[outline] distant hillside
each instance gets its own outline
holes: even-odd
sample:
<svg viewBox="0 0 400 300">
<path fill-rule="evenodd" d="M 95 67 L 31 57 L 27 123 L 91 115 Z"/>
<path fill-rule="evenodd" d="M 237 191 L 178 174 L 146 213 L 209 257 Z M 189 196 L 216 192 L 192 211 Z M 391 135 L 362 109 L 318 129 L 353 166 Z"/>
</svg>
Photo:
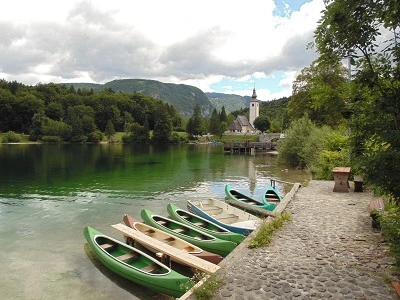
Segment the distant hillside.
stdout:
<svg viewBox="0 0 400 300">
<path fill-rule="evenodd" d="M 244 97 L 237 95 L 232 94 L 214 93 L 205 93 L 209 100 L 217 110 L 219 113 L 224 105 L 225 109 L 225 110 L 228 115 L 230 112 L 239 110 L 243 108 L 248 107 L 251 97 L 250 96 L 246 97 Z"/>
<path fill-rule="evenodd" d="M 96 92 L 111 88 L 116 92 L 121 92 L 132 93 L 139 92 L 154 98 L 157 99 L 163 100 L 173 105 L 180 113 L 184 117 L 188 117 L 192 116 L 196 104 L 199 104 L 204 117 L 210 117 L 214 107 L 204 92 L 196 87 L 182 84 L 163 83 L 155 80 L 135 79 L 119 79 L 104 84 L 82 83 L 65 83 L 64 85 L 69 86 L 73 85 L 75 89 L 85 89 L 83 88 L 92 89 Z"/>
</svg>

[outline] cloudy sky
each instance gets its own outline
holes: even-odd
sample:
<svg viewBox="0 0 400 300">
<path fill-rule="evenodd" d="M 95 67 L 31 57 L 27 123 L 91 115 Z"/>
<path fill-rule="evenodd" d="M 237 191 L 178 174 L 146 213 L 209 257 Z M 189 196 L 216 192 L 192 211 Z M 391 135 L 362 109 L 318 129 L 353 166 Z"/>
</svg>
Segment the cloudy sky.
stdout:
<svg viewBox="0 0 400 300">
<path fill-rule="evenodd" d="M 313 40 L 313 32 L 324 8 L 322 0 L 191 0 L 107 0 L 13 0 L 2 4 L 0 11 L 0 77 L 9 81 L 17 81 L 29 85 L 52 82 L 85 82 L 104 83 L 114 79 L 131 78 L 155 79 L 163 82 L 182 83 L 195 86 L 206 92 L 217 92 L 250 96 L 255 85 L 259 99 L 264 101 L 291 95 L 291 85 L 300 70 L 309 65 L 317 57 L 314 51 L 306 49 L 306 45 Z"/>
</svg>

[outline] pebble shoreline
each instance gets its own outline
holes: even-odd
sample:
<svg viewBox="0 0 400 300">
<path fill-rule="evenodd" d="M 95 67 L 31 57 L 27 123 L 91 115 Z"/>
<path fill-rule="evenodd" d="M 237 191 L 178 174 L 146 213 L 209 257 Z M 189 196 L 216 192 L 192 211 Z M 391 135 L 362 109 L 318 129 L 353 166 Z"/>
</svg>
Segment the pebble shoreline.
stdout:
<svg viewBox="0 0 400 300">
<path fill-rule="evenodd" d="M 349 193 L 333 193 L 334 181 L 312 181 L 305 187 L 301 187 L 286 207 L 286 211 L 291 214 L 291 219 L 273 234 L 271 242 L 267 247 L 252 249 L 247 248 L 248 238 L 220 263 L 221 269 L 215 274 L 223 280 L 214 298 L 218 300 L 233 299 L 338 299 L 377 300 L 400 299 L 392 285 L 391 269 L 394 260 L 386 256 L 387 246 L 380 232 L 372 228 L 368 208 L 369 201 L 372 195 L 367 192 L 355 193 L 353 188 Z"/>
</svg>

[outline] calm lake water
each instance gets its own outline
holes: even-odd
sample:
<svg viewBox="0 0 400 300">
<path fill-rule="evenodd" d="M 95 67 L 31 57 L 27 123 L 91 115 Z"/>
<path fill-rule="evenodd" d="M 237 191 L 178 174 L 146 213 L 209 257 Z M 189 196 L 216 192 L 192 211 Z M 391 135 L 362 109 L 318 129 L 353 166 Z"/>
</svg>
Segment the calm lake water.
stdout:
<svg viewBox="0 0 400 300">
<path fill-rule="evenodd" d="M 247 154 L 225 154 L 222 145 L 143 146 L 113 145 L 0 145 L 0 289 L 2 299 L 162 299 L 159 294 L 145 289 L 111 273 L 94 258 L 86 243 L 83 233 L 84 227 L 88 225 L 123 242 L 123 236 L 109 225 L 122 222 L 122 217 L 126 213 L 139 220 L 142 207 L 166 216 L 166 204 L 171 201 L 185 210 L 187 199 L 208 198 L 225 199 L 224 188 L 227 183 L 241 191 L 260 198 L 264 188 L 272 178 L 290 182 L 302 182 L 307 176 L 303 171 L 291 170 L 277 165 L 275 156 L 264 154 L 251 155 Z M 278 183 L 278 190 L 283 196 L 292 186 Z"/>
</svg>

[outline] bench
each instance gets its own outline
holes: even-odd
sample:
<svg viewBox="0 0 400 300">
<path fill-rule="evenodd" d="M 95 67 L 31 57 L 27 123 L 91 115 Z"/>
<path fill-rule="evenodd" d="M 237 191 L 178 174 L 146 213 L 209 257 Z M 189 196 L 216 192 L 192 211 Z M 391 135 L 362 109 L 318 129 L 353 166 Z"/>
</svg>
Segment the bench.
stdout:
<svg viewBox="0 0 400 300">
<path fill-rule="evenodd" d="M 103 244 L 101 244 L 100 247 L 105 250 L 113 247 L 115 244 L 107 243 Z"/>
<path fill-rule="evenodd" d="M 363 184 L 364 182 L 362 177 L 360 176 L 354 176 L 354 192 L 363 192 Z"/>
<path fill-rule="evenodd" d="M 119 256 L 115 258 L 117 258 L 117 259 L 122 261 L 127 260 L 131 258 L 137 257 L 138 255 L 138 253 L 134 252 L 130 252 L 132 253 L 127 253 Z"/>
<path fill-rule="evenodd" d="M 154 263 L 152 264 L 147 266 L 141 269 L 141 270 L 145 272 L 150 273 L 154 271 L 159 268 L 159 265 L 158 265 Z"/>
<path fill-rule="evenodd" d="M 368 209 L 371 217 L 372 219 L 372 227 L 375 228 L 379 229 L 380 228 L 379 219 L 379 215 L 384 211 L 385 205 L 383 198 L 379 197 L 373 197 L 370 201 Z"/>
</svg>

